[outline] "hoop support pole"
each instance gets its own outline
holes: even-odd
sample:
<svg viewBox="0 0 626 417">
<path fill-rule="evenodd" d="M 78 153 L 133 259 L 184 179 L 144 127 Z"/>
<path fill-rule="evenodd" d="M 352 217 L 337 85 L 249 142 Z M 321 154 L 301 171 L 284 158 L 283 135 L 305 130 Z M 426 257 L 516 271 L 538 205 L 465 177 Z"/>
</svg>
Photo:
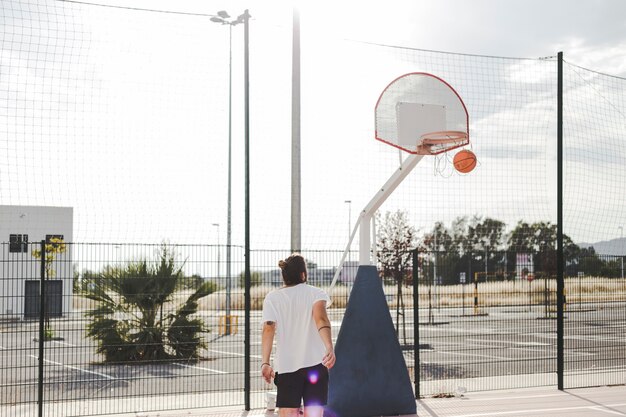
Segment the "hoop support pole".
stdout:
<svg viewBox="0 0 626 417">
<path fill-rule="evenodd" d="M 359 220 L 360 233 L 359 236 L 359 265 L 371 265 L 371 241 L 370 227 L 373 215 L 420 161 L 424 155 L 412 154 L 405 159 L 402 164 L 379 190 L 362 211 Z"/>
</svg>

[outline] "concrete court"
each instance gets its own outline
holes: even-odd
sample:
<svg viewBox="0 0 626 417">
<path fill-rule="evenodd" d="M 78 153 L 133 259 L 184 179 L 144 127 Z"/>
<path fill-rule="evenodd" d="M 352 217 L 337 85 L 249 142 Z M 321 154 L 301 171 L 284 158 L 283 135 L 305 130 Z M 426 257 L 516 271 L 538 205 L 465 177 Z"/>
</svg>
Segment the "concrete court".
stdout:
<svg viewBox="0 0 626 417">
<path fill-rule="evenodd" d="M 626 385 L 618 386 L 574 389 L 561 392 L 553 388 L 538 388 L 496 391 L 470 392 L 461 397 L 447 398 L 427 398 L 417 401 L 417 415 L 424 417 L 490 417 L 499 416 L 514 417 L 518 416 L 575 417 L 593 417 L 626 416 Z M 240 407 L 218 408 L 174 411 L 168 412 L 130 414 L 139 417 L 186 417 L 275 417 L 277 413 L 264 410 L 243 411 Z"/>
</svg>

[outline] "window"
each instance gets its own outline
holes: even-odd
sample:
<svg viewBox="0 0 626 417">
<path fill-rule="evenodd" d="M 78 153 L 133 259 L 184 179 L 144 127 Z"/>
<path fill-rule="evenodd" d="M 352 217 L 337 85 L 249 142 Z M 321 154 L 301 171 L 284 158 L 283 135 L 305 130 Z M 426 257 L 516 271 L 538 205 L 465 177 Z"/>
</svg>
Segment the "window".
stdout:
<svg viewBox="0 0 626 417">
<path fill-rule="evenodd" d="M 9 243 L 9 253 L 24 253 L 28 252 L 28 234 L 10 234 Z"/>
</svg>

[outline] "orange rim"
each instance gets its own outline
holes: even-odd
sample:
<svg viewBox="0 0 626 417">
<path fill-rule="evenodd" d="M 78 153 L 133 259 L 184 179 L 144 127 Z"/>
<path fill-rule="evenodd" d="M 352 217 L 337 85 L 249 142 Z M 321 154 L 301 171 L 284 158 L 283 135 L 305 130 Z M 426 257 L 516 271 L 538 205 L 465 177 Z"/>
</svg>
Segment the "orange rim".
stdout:
<svg viewBox="0 0 626 417">
<path fill-rule="evenodd" d="M 469 143 L 468 133 L 461 131 L 438 131 L 436 132 L 432 132 L 422 135 L 418 144 L 416 151 L 417 154 L 428 155 L 435 155 L 452 150 L 465 145 Z"/>
<path fill-rule="evenodd" d="M 466 141 L 468 138 L 468 133 L 461 131 L 438 131 L 424 134 L 420 138 L 420 145 L 432 145 L 449 144 L 455 144 L 460 141 Z"/>
</svg>

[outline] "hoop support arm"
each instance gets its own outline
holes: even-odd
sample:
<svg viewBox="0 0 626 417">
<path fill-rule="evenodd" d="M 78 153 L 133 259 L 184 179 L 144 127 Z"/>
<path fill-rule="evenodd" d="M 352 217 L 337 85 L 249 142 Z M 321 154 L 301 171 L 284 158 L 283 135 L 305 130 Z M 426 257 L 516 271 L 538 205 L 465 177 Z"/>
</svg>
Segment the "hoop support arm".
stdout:
<svg viewBox="0 0 626 417">
<path fill-rule="evenodd" d="M 378 209 L 397 187 L 408 175 L 423 157 L 425 155 L 413 154 L 405 159 L 399 167 L 361 212 L 357 221 L 354 226 L 348 243 L 329 287 L 329 290 L 334 287 L 340 274 L 357 231 L 360 230 L 359 253 L 359 265 L 371 265 L 371 258 L 370 253 L 372 246 L 371 225 L 374 214 Z"/>
<path fill-rule="evenodd" d="M 371 258 L 370 254 L 371 246 L 371 235 L 370 230 L 371 220 L 374 214 L 399 185 L 408 175 L 423 157 L 425 155 L 413 154 L 405 159 L 402 164 L 393 174 L 364 208 L 361 213 L 359 220 L 360 233 L 359 236 L 359 265 L 371 265 Z"/>
</svg>

